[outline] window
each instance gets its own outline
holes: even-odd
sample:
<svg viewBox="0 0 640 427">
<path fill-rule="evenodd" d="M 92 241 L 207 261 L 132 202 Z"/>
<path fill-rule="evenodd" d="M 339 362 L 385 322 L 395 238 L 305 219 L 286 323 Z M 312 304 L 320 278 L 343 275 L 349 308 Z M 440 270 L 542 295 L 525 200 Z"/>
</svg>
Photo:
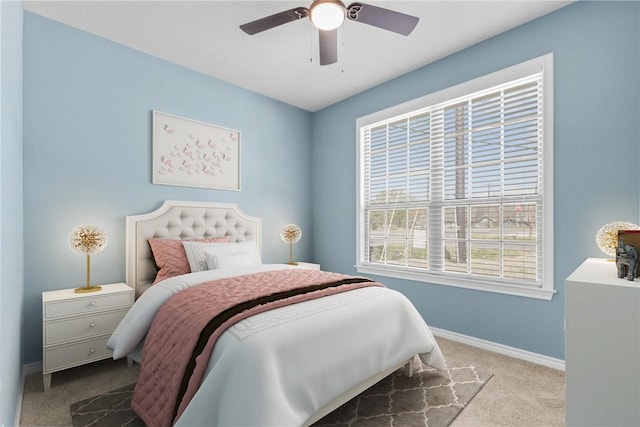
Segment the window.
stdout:
<svg viewBox="0 0 640 427">
<path fill-rule="evenodd" d="M 358 119 L 358 209 L 357 270 L 363 272 L 550 300 L 555 291 L 553 286 L 552 143 L 552 70 L 553 58 L 550 54 L 474 80 Z"/>
</svg>

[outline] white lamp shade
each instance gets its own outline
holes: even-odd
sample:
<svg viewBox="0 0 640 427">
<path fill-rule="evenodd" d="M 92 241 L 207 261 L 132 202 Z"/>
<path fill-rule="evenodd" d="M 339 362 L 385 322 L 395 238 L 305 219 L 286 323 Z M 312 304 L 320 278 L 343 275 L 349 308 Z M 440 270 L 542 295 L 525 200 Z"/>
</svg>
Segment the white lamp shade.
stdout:
<svg viewBox="0 0 640 427">
<path fill-rule="evenodd" d="M 102 229 L 98 227 L 89 225 L 82 225 L 73 229 L 68 239 L 69 247 L 75 252 L 87 255 L 92 255 L 101 252 L 106 247 L 107 243 L 106 235 Z"/>
<path fill-rule="evenodd" d="M 294 224 L 286 224 L 282 229 L 280 236 L 282 240 L 286 243 L 292 244 L 298 242 L 302 236 L 302 232 L 300 227 Z"/>
<path fill-rule="evenodd" d="M 345 8 L 342 2 L 334 0 L 317 0 L 310 6 L 310 18 L 312 22 L 318 29 L 327 31 L 328 30 L 333 30 L 341 26 L 345 18 Z"/>
</svg>

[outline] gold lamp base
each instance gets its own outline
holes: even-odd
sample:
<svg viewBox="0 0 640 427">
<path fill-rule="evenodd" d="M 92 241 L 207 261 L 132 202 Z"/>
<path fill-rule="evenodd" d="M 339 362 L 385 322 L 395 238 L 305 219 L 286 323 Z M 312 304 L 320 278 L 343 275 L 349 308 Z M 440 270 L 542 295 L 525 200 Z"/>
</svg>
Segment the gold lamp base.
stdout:
<svg viewBox="0 0 640 427">
<path fill-rule="evenodd" d="M 103 288 L 100 286 L 92 286 L 88 287 L 77 288 L 73 291 L 76 293 L 87 293 L 99 291 Z"/>
<path fill-rule="evenodd" d="M 286 264 L 291 265 L 298 265 L 298 263 L 293 261 L 292 251 L 292 247 L 293 245 L 294 244 L 290 243 L 290 258 L 288 263 Z"/>
<path fill-rule="evenodd" d="M 86 260 L 87 269 L 86 280 L 86 286 L 81 288 L 77 288 L 73 291 L 76 293 L 87 293 L 99 291 L 103 288 L 101 286 L 93 285 L 90 284 L 90 257 L 87 253 Z"/>
</svg>

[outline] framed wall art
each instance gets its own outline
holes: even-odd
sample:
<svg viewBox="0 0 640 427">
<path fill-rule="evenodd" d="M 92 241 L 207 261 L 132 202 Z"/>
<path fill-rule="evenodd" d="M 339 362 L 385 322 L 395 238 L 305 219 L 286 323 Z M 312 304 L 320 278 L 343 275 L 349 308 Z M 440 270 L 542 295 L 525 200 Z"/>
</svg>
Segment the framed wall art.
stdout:
<svg viewBox="0 0 640 427">
<path fill-rule="evenodd" d="M 240 191 L 240 132 L 238 131 L 164 113 L 157 111 L 153 111 L 153 175 L 152 182 L 156 184 L 185 186 Z"/>
</svg>

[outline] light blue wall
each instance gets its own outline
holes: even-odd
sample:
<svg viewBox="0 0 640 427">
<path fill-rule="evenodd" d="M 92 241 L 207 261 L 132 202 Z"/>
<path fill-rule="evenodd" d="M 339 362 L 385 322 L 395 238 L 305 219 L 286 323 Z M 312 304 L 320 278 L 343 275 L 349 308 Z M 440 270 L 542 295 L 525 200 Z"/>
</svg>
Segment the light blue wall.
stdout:
<svg viewBox="0 0 640 427">
<path fill-rule="evenodd" d="M 165 199 L 218 201 L 238 203 L 247 213 L 263 218 L 263 253 L 265 262 L 284 262 L 288 260 L 288 246 L 278 239 L 281 225 L 294 221 L 302 227 L 304 235 L 293 251 L 297 259 L 309 259 L 311 252 L 311 113 L 186 69 L 30 13 L 25 13 L 24 66 L 24 222 L 25 258 L 31 261 L 25 272 L 25 363 L 41 360 L 41 291 L 82 286 L 85 276 L 84 258 L 68 249 L 67 238 L 73 227 L 85 223 L 102 226 L 110 242 L 105 250 L 91 258 L 92 282 L 99 283 L 124 281 L 124 216 L 151 211 Z M 151 110 L 156 110 L 241 131 L 242 191 L 222 191 L 151 184 Z"/>
<path fill-rule="evenodd" d="M 6 2 L 0 1 L 0 162 L 0 381 L 1 385 L 0 398 L 0 425 L 13 426 L 21 384 L 23 296 L 24 283 L 23 278 L 23 245 L 22 170 L 23 104 L 22 93 L 23 49 L 22 45 L 23 23 L 22 1 Z"/>
<path fill-rule="evenodd" d="M 487 74 L 550 52 L 554 52 L 555 86 L 555 142 L 554 156 L 555 186 L 555 285 L 558 292 L 551 302 L 402 280 L 378 279 L 409 296 L 430 325 L 436 327 L 562 359 L 564 355 L 564 280 L 586 257 L 603 257 L 593 240 L 598 227 L 615 220 L 638 222 L 640 139 L 640 4 L 636 2 L 579 2 L 408 74 L 314 114 L 313 119 L 313 153 L 314 259 L 327 269 L 350 273 L 355 272 L 356 160 L 356 118 Z"/>
</svg>

